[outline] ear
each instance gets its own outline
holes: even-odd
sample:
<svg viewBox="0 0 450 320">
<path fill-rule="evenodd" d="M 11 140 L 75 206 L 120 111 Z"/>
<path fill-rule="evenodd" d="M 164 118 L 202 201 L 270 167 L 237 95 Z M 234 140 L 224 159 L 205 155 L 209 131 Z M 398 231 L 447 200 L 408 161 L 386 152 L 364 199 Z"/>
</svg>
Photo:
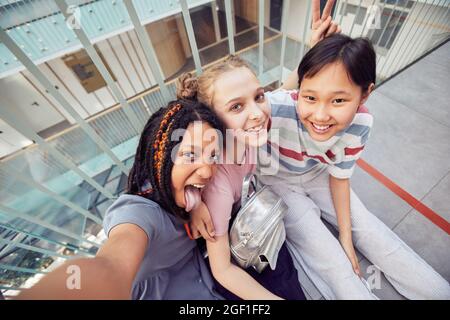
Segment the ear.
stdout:
<svg viewBox="0 0 450 320">
<path fill-rule="evenodd" d="M 368 88 L 363 94 L 360 102 L 360 105 L 365 103 L 369 97 L 370 95 L 373 91 L 375 86 L 374 83 L 371 83 Z"/>
</svg>

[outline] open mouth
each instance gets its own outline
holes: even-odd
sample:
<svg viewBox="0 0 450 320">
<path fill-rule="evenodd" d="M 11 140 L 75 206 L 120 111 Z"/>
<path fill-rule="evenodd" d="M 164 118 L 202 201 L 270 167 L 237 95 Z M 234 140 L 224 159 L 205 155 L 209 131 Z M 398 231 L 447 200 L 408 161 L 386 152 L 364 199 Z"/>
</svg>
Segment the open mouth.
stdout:
<svg viewBox="0 0 450 320">
<path fill-rule="evenodd" d="M 263 133 L 266 129 L 266 123 L 267 121 L 264 122 L 256 126 L 254 126 L 245 130 L 243 130 L 247 133 L 256 135 L 259 134 Z"/>
<path fill-rule="evenodd" d="M 185 205 L 186 203 L 185 209 L 188 213 L 189 212 L 197 206 L 201 201 L 201 190 L 207 185 L 203 184 L 192 183 L 185 186 Z"/>
<path fill-rule="evenodd" d="M 321 125 L 311 122 L 310 122 L 312 126 L 314 132 L 318 133 L 319 134 L 323 134 L 328 132 L 334 125 L 331 124 L 327 125 Z"/>
<path fill-rule="evenodd" d="M 205 184 L 190 184 L 185 187 L 193 187 L 199 190 L 200 190 L 205 187 Z"/>
<path fill-rule="evenodd" d="M 255 134 L 259 134 L 257 133 L 263 132 L 261 131 L 265 128 L 261 125 L 256 127 L 255 127 L 245 130 L 246 133 Z"/>
</svg>

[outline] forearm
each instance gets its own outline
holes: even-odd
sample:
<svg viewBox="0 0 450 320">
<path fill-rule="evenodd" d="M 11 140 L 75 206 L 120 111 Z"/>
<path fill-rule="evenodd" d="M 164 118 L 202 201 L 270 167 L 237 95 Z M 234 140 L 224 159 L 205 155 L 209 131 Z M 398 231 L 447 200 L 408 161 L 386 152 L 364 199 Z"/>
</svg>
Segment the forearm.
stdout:
<svg viewBox="0 0 450 320">
<path fill-rule="evenodd" d="M 270 292 L 261 285 L 242 269 L 231 263 L 231 257 L 228 234 L 217 236 L 215 243 L 207 241 L 207 248 L 209 257 L 209 261 L 214 278 L 224 287 L 236 295 L 243 299 L 247 300 L 264 299 L 262 300 L 277 299 L 281 299 Z"/>
<path fill-rule="evenodd" d="M 299 87 L 297 70 L 295 68 L 295 70 L 291 72 L 286 80 L 282 85 L 280 88 L 281 89 L 289 90 L 298 89 Z"/>
<path fill-rule="evenodd" d="M 224 287 L 241 298 L 245 300 L 281 300 L 281 298 L 272 293 L 261 285 L 247 273 L 242 269 L 230 263 L 228 267 L 220 271 L 213 274 L 217 281 Z"/>
<path fill-rule="evenodd" d="M 350 184 L 349 179 L 339 179 L 334 177 L 330 175 L 330 189 L 333 201 L 333 203 L 336 213 L 339 231 L 339 236 L 351 236 L 351 224 L 350 201 Z"/>
<path fill-rule="evenodd" d="M 46 276 L 38 283 L 30 289 L 22 291 L 17 299 L 48 299 L 55 300 L 78 299 L 130 299 L 131 286 L 132 281 L 123 277 L 123 276 L 108 259 L 100 257 L 70 260 Z M 79 279 L 79 285 L 76 283 Z"/>
</svg>

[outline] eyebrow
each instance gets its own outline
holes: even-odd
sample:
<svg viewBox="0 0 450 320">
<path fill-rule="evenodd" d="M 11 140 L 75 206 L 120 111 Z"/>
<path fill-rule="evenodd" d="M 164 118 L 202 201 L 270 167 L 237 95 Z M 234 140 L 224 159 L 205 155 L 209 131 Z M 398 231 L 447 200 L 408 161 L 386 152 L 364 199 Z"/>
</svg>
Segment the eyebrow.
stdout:
<svg viewBox="0 0 450 320">
<path fill-rule="evenodd" d="M 232 99 L 231 99 L 224 104 L 227 105 L 231 102 L 237 101 L 238 100 L 242 98 L 240 97 L 236 97 Z M 258 87 L 255 91 L 255 92 L 262 91 L 265 89 L 262 87 Z"/>
<path fill-rule="evenodd" d="M 188 145 L 180 146 L 179 153 L 185 152 L 187 151 L 196 152 L 202 149 L 200 146 L 189 144 L 191 145 Z"/>
<path fill-rule="evenodd" d="M 340 90 L 336 91 L 334 91 L 331 93 L 336 94 L 345 94 L 350 95 L 350 93 L 346 91 Z M 310 92 L 311 93 L 317 93 L 316 91 L 309 89 L 305 89 L 307 90 L 302 90 L 302 93 Z"/>
<path fill-rule="evenodd" d="M 206 147 L 195 145 L 189 144 L 191 145 L 187 145 L 181 146 L 180 147 L 178 151 L 180 153 L 188 151 L 195 152 L 202 152 Z M 214 142 L 211 141 L 208 145 Z M 220 145 L 219 148 L 220 150 Z"/>
</svg>

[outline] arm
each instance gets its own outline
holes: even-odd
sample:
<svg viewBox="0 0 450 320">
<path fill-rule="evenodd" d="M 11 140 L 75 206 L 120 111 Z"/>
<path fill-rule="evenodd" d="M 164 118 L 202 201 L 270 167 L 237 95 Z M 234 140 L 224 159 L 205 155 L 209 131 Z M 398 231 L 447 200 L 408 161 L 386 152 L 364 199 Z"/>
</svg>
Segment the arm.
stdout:
<svg viewBox="0 0 450 320">
<path fill-rule="evenodd" d="M 215 233 L 214 226 L 210 216 L 209 211 L 204 202 L 202 201 L 198 206 L 191 210 L 190 215 L 190 228 L 193 239 L 196 239 L 202 236 L 205 240 L 215 242 L 215 237 L 214 239 Z"/>
<path fill-rule="evenodd" d="M 94 258 L 88 258 L 76 259 L 68 261 L 54 271 L 47 275 L 42 280 L 29 290 L 25 290 L 17 297 L 20 299 L 56 299 L 60 300 L 71 299 L 130 299 L 130 295 L 133 281 L 143 258 L 148 244 L 148 238 L 146 233 L 139 226 L 132 224 L 122 224 L 113 228 L 110 233 L 108 239 Z M 68 279 L 71 275 L 66 272 L 68 267 L 72 265 L 78 266 L 80 271 L 80 289 L 69 289 L 66 284 Z"/>
<path fill-rule="evenodd" d="M 228 234 L 220 236 L 216 236 L 216 242 L 207 241 L 207 247 L 211 269 L 214 277 L 221 285 L 244 300 L 280 300 L 281 298 L 273 294 L 261 285 L 242 269 L 231 262 L 231 258 Z"/>
<path fill-rule="evenodd" d="M 360 270 L 352 240 L 352 234 L 350 204 L 350 179 L 339 179 L 330 175 L 330 189 L 334 206 L 336 212 L 339 231 L 339 240 L 351 262 L 354 270 L 356 274 L 360 275 Z"/>
</svg>

